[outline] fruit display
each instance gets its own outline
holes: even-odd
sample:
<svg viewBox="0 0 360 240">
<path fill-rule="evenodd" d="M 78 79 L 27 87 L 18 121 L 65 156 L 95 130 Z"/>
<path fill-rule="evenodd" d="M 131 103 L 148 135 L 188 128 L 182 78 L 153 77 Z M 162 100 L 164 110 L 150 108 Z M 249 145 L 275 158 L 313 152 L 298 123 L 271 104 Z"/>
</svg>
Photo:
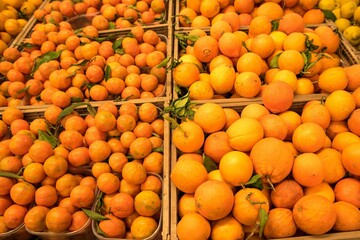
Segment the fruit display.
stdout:
<svg viewBox="0 0 360 240">
<path fill-rule="evenodd" d="M 36 105 L 41 105 L 53 103 L 61 107 L 66 107 L 72 102 L 80 102 L 86 100 L 96 101 L 111 100 L 119 101 L 121 100 L 153 98 L 165 96 L 168 78 L 165 68 L 157 66 L 169 55 L 167 37 L 150 29 L 146 30 L 140 26 L 132 28 L 130 32 L 99 35 L 98 30 L 92 26 L 85 27 L 78 33 L 72 30 L 70 24 L 62 21 L 58 26 L 52 23 L 46 23 L 36 24 L 33 29 L 20 45 L 20 48 L 12 47 L 5 50 L 3 56 L 6 60 L 0 63 L 0 72 L 5 78 L 2 84 L 1 106 Z"/>
<path fill-rule="evenodd" d="M 172 213 L 172 239 L 259 239 L 288 238 L 307 235 L 317 235 L 329 233 L 339 233 L 339 239 L 343 238 L 339 232 L 360 231 L 359 191 L 360 187 L 358 162 L 360 141 L 358 125 L 359 119 L 359 89 L 353 93 L 342 90 L 337 90 L 331 93 L 324 100 L 320 98 L 298 104 L 284 106 L 280 112 L 272 107 L 278 104 L 276 99 L 262 95 L 262 102 L 227 104 L 218 104 L 210 102 L 195 105 L 186 97 L 174 101 L 174 106 L 179 106 L 177 110 L 185 112 L 182 122 L 174 123 L 172 137 L 172 162 L 171 179 L 173 186 L 171 193 L 173 208 L 178 210 Z M 271 82 L 264 90 L 273 87 Z M 282 95 L 283 100 L 292 100 Z M 358 232 L 352 236 L 359 237 Z"/>
<path fill-rule="evenodd" d="M 175 60 L 173 68 L 174 94 L 175 98 L 189 92 L 191 100 L 202 100 L 231 98 L 235 102 L 238 98 L 247 99 L 256 99 L 261 95 L 263 86 L 272 82 L 286 82 L 290 87 L 294 96 L 324 93 L 330 93 L 335 90 L 345 89 L 352 91 L 359 87 L 358 80 L 349 76 L 354 74 L 349 65 L 356 63 L 356 59 L 345 51 L 345 47 L 332 27 L 327 25 L 321 25 L 310 29 L 305 27 L 302 17 L 295 13 L 288 13 L 280 21 L 276 30 L 272 29 L 271 20 L 264 16 L 257 16 L 250 24 L 248 31 L 239 30 L 239 25 L 231 20 L 220 20 L 210 27 L 210 31 L 206 31 L 196 28 L 186 32 L 175 32 Z"/>
<path fill-rule="evenodd" d="M 0 239 L 52 239 L 88 240 L 129 239 L 164 240 L 298 239 L 360 239 L 360 172 L 359 168 L 360 120 L 360 57 L 333 20 L 337 13 L 331 9 L 332 0 L 284 0 L 280 1 L 236 0 L 56 0 L 44 2 L 35 10 L 26 27 L 0 55 Z M 26 0 L 0 2 L 0 20 L 12 10 L 11 4 L 26 4 Z M 353 0 L 345 0 L 338 5 L 350 5 Z"/>
<path fill-rule="evenodd" d="M 235 19 L 242 28 L 247 28 L 254 17 L 264 15 L 268 17 L 272 20 L 278 21 L 280 19 L 288 12 L 294 12 L 302 16 L 306 25 L 313 25 L 325 23 L 325 19 L 331 17 L 331 11 L 328 11 L 317 8 L 318 0 L 296 0 L 274 1 L 242 0 L 236 0 L 232 1 L 224 0 L 177 0 L 176 13 L 178 17 L 176 20 L 176 30 L 183 30 L 187 28 L 208 28 L 213 25 L 216 21 L 226 19 Z"/>
<path fill-rule="evenodd" d="M 122 206 L 122 198 L 109 208 L 99 224 L 99 233 L 106 237 L 125 237 L 125 233 L 138 237 L 142 234 L 152 234 L 161 227 L 160 216 L 162 205 L 161 197 L 166 197 L 167 193 L 162 193 L 163 183 L 161 177 L 168 167 L 165 161 L 167 134 L 165 130 L 167 125 L 161 117 L 162 110 L 164 103 L 153 103 L 149 102 L 138 104 L 128 102 L 120 104 L 106 102 L 94 107 L 88 103 L 74 104 L 68 108 L 62 109 L 55 105 L 48 106 L 42 113 L 24 112 L 14 107 L 7 107 L 2 114 L 1 127 L 1 157 L 0 170 L 2 209 L 2 234 L 14 229 L 23 223 L 29 233 L 43 237 L 56 233 L 61 237 L 84 235 L 85 239 L 93 239 L 90 220 L 99 218 L 99 214 L 91 210 L 98 197 L 96 192 L 100 191 L 105 194 L 103 207 L 107 206 L 109 200 L 117 192 L 121 195 L 126 195 L 132 202 Z M 125 211 L 130 214 L 114 221 L 124 227 L 123 231 L 115 235 L 111 231 L 112 220 L 107 223 L 109 215 L 119 217 L 115 208 L 120 212 Z M 155 228 L 148 228 L 146 233 L 140 225 L 154 223 Z M 149 205 L 158 199 L 151 215 Z M 138 223 L 133 226 L 133 221 Z M 162 200 L 167 204 L 167 200 Z"/>
<path fill-rule="evenodd" d="M 4 51 L 12 42 L 23 29 L 27 24 L 29 19 L 33 16 L 34 12 L 38 9 L 43 2 L 42 0 L 5 0 L 0 2 L 0 55 L 2 55 Z"/>
<path fill-rule="evenodd" d="M 52 1 L 45 5 L 43 9 L 40 9 L 34 12 L 34 16 L 39 22 L 54 23 L 59 23 L 62 21 L 67 21 L 73 25 L 75 29 L 82 28 L 90 25 L 101 31 L 113 29 L 129 29 L 135 26 L 141 26 L 158 25 L 167 22 L 167 17 L 169 13 L 169 5 L 168 1 L 160 0 L 143 0 L 139 1 L 135 0 L 111 0 L 107 1 L 93 0 L 76 1 L 68 0 L 63 0 L 59 1 Z"/>
</svg>

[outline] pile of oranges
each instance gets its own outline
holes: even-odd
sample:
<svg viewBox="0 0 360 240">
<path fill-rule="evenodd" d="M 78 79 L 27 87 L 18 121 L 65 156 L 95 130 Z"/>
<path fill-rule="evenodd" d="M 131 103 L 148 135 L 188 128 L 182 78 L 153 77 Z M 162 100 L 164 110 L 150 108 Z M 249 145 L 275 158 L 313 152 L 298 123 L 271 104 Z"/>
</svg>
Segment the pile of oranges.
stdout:
<svg viewBox="0 0 360 240">
<path fill-rule="evenodd" d="M 0 106 L 37 105 L 54 104 L 60 107 L 66 107 L 72 102 L 80 102 L 86 99 L 94 101 L 109 100 L 120 100 L 153 98 L 164 95 L 167 74 L 165 68 L 157 66 L 167 57 L 167 40 L 152 30 L 144 30 L 141 26 L 132 28 L 128 36 L 119 37 L 118 35 L 107 38 L 99 38 L 98 30 L 92 26 L 85 27 L 78 35 L 73 31 L 70 24 L 66 22 L 62 22 L 58 25 L 51 23 L 36 24 L 28 39 L 24 40 L 22 51 L 14 47 L 6 49 L 3 54 L 4 60 L 0 64 L 0 73 L 6 77 L 1 86 L 2 91 Z"/>
<path fill-rule="evenodd" d="M 136 26 L 149 25 L 164 22 L 167 9 L 166 8 L 166 4 L 164 0 L 143 0 L 139 1 L 135 0 L 108 0 L 104 1 L 96 0 L 86 0 L 79 2 L 68 0 L 63 1 L 52 1 L 44 6 L 44 8 L 34 11 L 34 17 L 40 22 L 53 23 L 57 24 L 63 21 L 70 20 L 70 22 L 75 21 L 79 15 L 84 15 L 86 16 L 82 23 L 80 23 L 79 28 L 89 25 L 93 26 L 98 30 L 120 29 L 129 28 Z"/>
<path fill-rule="evenodd" d="M 340 50 L 341 39 L 329 25 L 321 25 L 311 28 L 307 28 L 303 17 L 293 12 L 286 14 L 278 21 L 266 15 L 257 15 L 250 23 L 248 30 L 241 30 L 240 21 L 235 12 L 227 12 L 210 27 L 209 32 L 198 28 L 194 28 L 188 32 L 177 32 L 178 41 L 184 48 L 178 53 L 180 63 L 173 70 L 173 77 L 176 85 L 189 91 L 191 100 L 203 100 L 233 98 L 252 98 L 261 96 L 264 85 L 279 81 L 287 83 L 295 95 L 302 95 L 318 93 L 330 93 L 336 90 L 354 91 L 359 85 L 356 75 L 360 65 L 349 66 L 348 59 L 341 59 L 343 55 Z"/>
<path fill-rule="evenodd" d="M 62 110 L 55 105 L 50 105 L 43 113 L 43 117 L 37 117 L 30 121 L 26 119 L 27 115 L 17 108 L 9 107 L 4 110 L 1 122 L 0 162 L 1 208 L 1 234 L 24 224 L 29 233 L 51 232 L 58 233 L 82 231 L 90 226 L 90 218 L 98 220 L 99 232 L 108 237 L 129 238 L 144 238 L 153 234 L 159 225 L 161 208 L 162 181 L 160 176 L 163 172 L 164 158 L 163 154 L 164 120 L 159 117 L 159 108 L 152 103 L 137 104 L 129 102 L 116 105 L 110 101 L 99 105 L 97 110 L 93 109 L 83 116 L 77 111 Z M 91 210 L 96 200 L 100 201 L 101 209 L 93 208 L 104 216 L 99 220 Z"/>
<path fill-rule="evenodd" d="M 243 104 L 235 108 L 209 102 L 195 106 L 193 119 L 181 122 L 173 131 L 172 142 L 180 154 L 174 159 L 170 177 L 178 192 L 176 232 L 173 236 L 179 239 L 245 239 L 254 235 L 267 238 L 280 238 L 297 236 L 306 234 L 315 235 L 324 234 L 330 231 L 355 231 L 360 229 L 360 205 L 359 198 L 360 186 L 358 161 L 359 157 L 360 137 L 359 121 L 360 117 L 359 92 L 352 94 L 343 90 L 337 90 L 330 94 L 324 102 L 316 100 L 309 101 L 301 108 L 284 107 L 281 111 L 273 110 L 259 103 Z"/>
</svg>

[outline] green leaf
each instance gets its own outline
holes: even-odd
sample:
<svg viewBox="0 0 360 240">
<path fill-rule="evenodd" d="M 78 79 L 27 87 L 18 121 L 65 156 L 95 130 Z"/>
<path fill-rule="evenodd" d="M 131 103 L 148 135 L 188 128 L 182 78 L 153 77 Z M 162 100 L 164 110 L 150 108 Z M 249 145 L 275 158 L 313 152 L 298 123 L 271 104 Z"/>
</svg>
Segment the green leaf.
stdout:
<svg viewBox="0 0 360 240">
<path fill-rule="evenodd" d="M 259 236 L 262 237 L 265 225 L 267 223 L 268 219 L 268 214 L 264 209 L 260 207 L 259 212 Z"/>
<path fill-rule="evenodd" d="M 256 188 L 260 190 L 264 189 L 263 188 L 262 177 L 262 175 L 258 174 L 253 176 L 252 177 L 247 183 L 245 183 L 246 188 L 247 187 Z"/>
<path fill-rule="evenodd" d="M 41 130 L 38 131 L 39 138 L 39 140 L 44 141 L 45 141 L 51 144 L 52 148 L 55 148 L 58 144 L 58 139 L 53 135 L 49 133 L 45 132 Z"/>
<path fill-rule="evenodd" d="M 171 57 L 168 57 L 166 58 L 160 63 L 155 67 L 160 68 L 161 68 L 165 67 L 166 69 L 167 65 L 171 59 Z"/>
<path fill-rule="evenodd" d="M 105 67 L 105 71 L 104 78 L 106 82 L 109 78 L 111 78 L 111 71 L 112 71 L 110 66 L 108 65 L 106 65 Z"/>
<path fill-rule="evenodd" d="M 57 121 L 59 121 L 66 116 L 72 113 L 75 109 L 76 108 L 80 106 L 86 105 L 89 103 L 81 102 L 79 103 L 72 103 L 72 104 L 61 111 L 57 119 Z"/>
<path fill-rule="evenodd" d="M 87 64 L 91 61 L 83 59 L 84 60 L 82 60 L 77 63 L 72 64 L 71 66 L 82 66 L 83 67 L 87 65 Z"/>
<path fill-rule="evenodd" d="M 34 65 L 31 72 L 31 77 L 35 73 L 42 63 L 49 62 L 49 61 L 54 60 L 59 58 L 62 51 L 63 50 L 61 50 L 54 52 L 55 51 L 51 51 L 40 56 L 35 59 L 34 64 Z"/>
<path fill-rule="evenodd" d="M 120 47 L 121 47 L 123 39 L 124 38 L 119 38 L 115 40 L 112 46 L 112 47 L 114 51 Z"/>
<path fill-rule="evenodd" d="M 35 47 L 35 45 L 30 43 L 24 43 L 20 44 L 20 47 L 27 49 L 31 49 Z"/>
<path fill-rule="evenodd" d="M 272 60 L 270 62 L 269 67 L 272 68 L 276 68 L 280 67 L 278 65 L 278 60 L 281 54 L 282 53 L 278 53 L 278 54 L 274 56 Z"/>
<path fill-rule="evenodd" d="M 109 22 L 109 29 L 115 29 L 116 28 L 116 24 L 113 22 Z"/>
<path fill-rule="evenodd" d="M 0 175 L 1 177 L 5 177 L 17 179 L 22 179 L 22 177 L 14 173 L 8 172 L 0 171 Z"/>
<path fill-rule="evenodd" d="M 109 219 L 104 216 L 98 213 L 88 209 L 84 208 L 82 208 L 82 212 L 83 210 L 84 212 L 87 216 L 93 220 L 98 221 L 107 220 Z"/>
<path fill-rule="evenodd" d="M 204 165 L 208 173 L 214 170 L 217 170 L 218 168 L 215 162 L 210 158 L 204 154 L 203 155 Z"/>
<path fill-rule="evenodd" d="M 331 21 L 335 22 L 337 18 L 336 18 L 335 14 L 331 11 L 327 10 L 322 10 L 326 19 L 333 20 Z"/>
<path fill-rule="evenodd" d="M 279 21 L 281 20 L 277 19 L 274 19 L 276 20 L 271 20 L 271 27 L 272 25 L 271 31 L 275 31 L 278 30 L 279 26 Z"/>
<path fill-rule="evenodd" d="M 29 86 L 23 88 L 17 91 L 18 95 L 19 94 L 26 92 L 28 92 L 26 91 L 30 88 L 30 84 Z"/>
<path fill-rule="evenodd" d="M 96 115 L 96 111 L 97 112 L 91 104 L 87 103 L 87 111 L 88 111 L 90 115 L 94 117 Z"/>
<path fill-rule="evenodd" d="M 80 102 L 83 100 L 79 97 L 72 97 L 71 99 L 71 103 L 75 103 Z"/>
<path fill-rule="evenodd" d="M 124 49 L 123 48 L 119 48 L 115 50 L 115 53 L 122 55 L 126 54 L 125 53 Z"/>
<path fill-rule="evenodd" d="M 155 152 L 163 153 L 164 150 L 163 147 L 156 147 L 158 148 L 153 148 L 152 151 Z"/>
</svg>

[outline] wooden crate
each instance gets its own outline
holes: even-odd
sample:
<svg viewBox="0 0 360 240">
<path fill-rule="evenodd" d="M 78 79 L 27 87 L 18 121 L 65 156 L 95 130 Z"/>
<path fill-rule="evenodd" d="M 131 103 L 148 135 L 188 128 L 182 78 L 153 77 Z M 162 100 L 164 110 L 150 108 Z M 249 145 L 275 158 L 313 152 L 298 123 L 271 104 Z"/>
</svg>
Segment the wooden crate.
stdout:
<svg viewBox="0 0 360 240">
<path fill-rule="evenodd" d="M 175 186 L 171 180 L 170 181 L 171 192 L 170 197 L 170 215 L 171 219 L 170 236 L 170 240 L 178 240 L 176 230 L 177 224 L 179 220 L 178 215 L 178 203 L 179 197 L 181 193 Z M 337 232 L 314 236 L 296 236 L 289 238 L 280 238 L 283 240 L 315 240 L 326 239 L 339 240 L 356 239 L 360 239 L 360 231 L 352 231 L 350 232 Z M 327 95 L 325 94 L 312 94 L 314 95 L 304 97 L 304 99 L 298 99 L 298 101 L 294 101 L 290 109 L 290 110 L 300 113 L 307 102 L 313 100 L 323 101 Z M 238 102 L 232 102 L 232 103 L 225 101 L 221 102 L 217 102 L 220 106 L 233 109 L 240 113 L 248 104 L 253 103 L 262 104 L 261 99 L 260 101 Z M 179 152 L 173 143 L 171 146 L 171 170 L 176 163 L 179 156 L 178 154 Z M 195 107 L 203 104 L 204 102 L 199 103 L 197 101 Z M 215 102 L 213 101 L 207 101 L 210 102 Z"/>
</svg>

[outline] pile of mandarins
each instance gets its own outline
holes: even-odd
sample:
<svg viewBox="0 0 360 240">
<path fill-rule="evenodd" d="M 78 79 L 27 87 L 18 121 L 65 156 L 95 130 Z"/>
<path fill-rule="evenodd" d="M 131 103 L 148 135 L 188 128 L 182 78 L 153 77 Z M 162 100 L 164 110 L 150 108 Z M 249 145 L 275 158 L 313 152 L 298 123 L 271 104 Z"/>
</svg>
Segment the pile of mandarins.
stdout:
<svg viewBox="0 0 360 240">
<path fill-rule="evenodd" d="M 145 238 L 151 236 L 158 228 L 161 210 L 162 181 L 160 176 L 163 172 L 163 152 L 164 120 L 159 117 L 159 109 L 152 103 L 135 104 L 128 102 L 116 105 L 111 101 L 99 105 L 97 110 L 90 107 L 90 113 L 80 115 L 80 111 L 69 108 L 63 110 L 55 105 L 50 105 L 45 111 L 43 117 L 38 117 L 30 121 L 26 119 L 27 115 L 17 108 L 9 107 L 4 110 L 1 121 L 0 164 L 0 182 L 1 234 L 23 225 L 33 234 L 42 232 L 69 233 L 91 229 L 90 218 L 98 221 L 99 233 L 105 237 L 128 238 Z M 102 208 L 94 207 L 95 199 Z"/>
</svg>

